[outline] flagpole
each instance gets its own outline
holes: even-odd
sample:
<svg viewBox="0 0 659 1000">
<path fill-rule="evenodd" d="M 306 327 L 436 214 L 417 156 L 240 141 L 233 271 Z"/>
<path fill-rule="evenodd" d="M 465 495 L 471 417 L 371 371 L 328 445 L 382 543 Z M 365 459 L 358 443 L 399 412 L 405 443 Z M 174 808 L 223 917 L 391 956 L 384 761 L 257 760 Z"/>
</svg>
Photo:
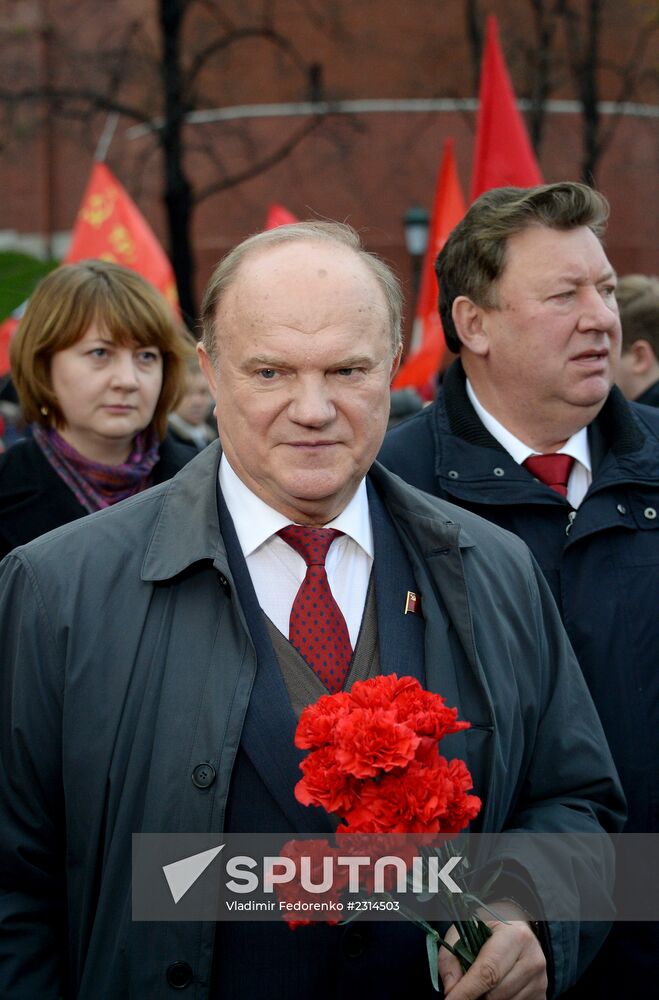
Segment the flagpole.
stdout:
<svg viewBox="0 0 659 1000">
<path fill-rule="evenodd" d="M 106 157 L 118 123 L 119 116 L 119 112 L 110 112 L 107 117 L 105 124 L 97 145 L 94 157 L 95 162 L 105 162 Z"/>
</svg>

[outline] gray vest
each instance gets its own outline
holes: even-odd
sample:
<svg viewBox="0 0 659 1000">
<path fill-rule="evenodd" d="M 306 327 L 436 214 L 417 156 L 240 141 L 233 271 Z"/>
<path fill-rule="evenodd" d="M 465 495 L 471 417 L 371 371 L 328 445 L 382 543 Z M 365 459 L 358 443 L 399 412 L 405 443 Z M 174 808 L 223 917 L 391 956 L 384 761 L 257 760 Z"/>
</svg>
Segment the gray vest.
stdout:
<svg viewBox="0 0 659 1000">
<path fill-rule="evenodd" d="M 263 615 L 295 716 L 299 718 L 303 708 L 312 703 L 328 692 L 314 671 L 290 642 L 271 621 L 268 617 Z M 380 673 L 378 641 L 377 614 L 373 574 L 371 574 L 363 616 L 357 641 L 344 690 L 349 690 L 355 681 L 368 679 Z"/>
</svg>

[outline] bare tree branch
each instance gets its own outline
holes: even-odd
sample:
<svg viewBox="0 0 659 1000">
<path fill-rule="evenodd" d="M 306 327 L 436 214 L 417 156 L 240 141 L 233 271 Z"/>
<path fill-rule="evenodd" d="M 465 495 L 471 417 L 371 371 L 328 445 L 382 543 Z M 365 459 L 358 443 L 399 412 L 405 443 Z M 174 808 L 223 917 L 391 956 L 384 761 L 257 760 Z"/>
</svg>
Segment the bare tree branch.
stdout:
<svg viewBox="0 0 659 1000">
<path fill-rule="evenodd" d="M 480 68 L 483 44 L 482 19 L 479 0 L 465 0 L 465 20 L 466 32 L 472 65 L 473 92 L 477 94 L 479 87 Z"/>
<path fill-rule="evenodd" d="M 241 29 L 235 29 L 229 34 L 220 39 L 216 39 L 198 53 L 192 61 L 186 75 L 188 87 L 192 85 L 201 71 L 212 56 L 224 51 L 236 44 L 251 38 L 257 38 L 270 41 L 290 57 L 292 61 L 301 72 L 306 72 L 307 65 L 295 47 L 283 36 L 275 30 L 267 28 L 245 28 Z"/>
<path fill-rule="evenodd" d="M 16 90 L 0 89 L 0 103 L 17 106 L 29 102 L 52 101 L 61 114 L 73 114 L 75 102 L 84 104 L 90 110 L 114 111 L 137 122 L 146 123 L 151 122 L 151 115 L 142 109 L 125 103 L 96 90 L 84 88 L 67 88 L 34 86 Z"/>
<path fill-rule="evenodd" d="M 552 73 L 554 57 L 553 48 L 556 26 L 555 10 L 549 8 L 548 0 L 530 0 L 535 22 L 535 35 L 536 43 L 532 53 L 533 61 L 533 84 L 531 94 L 530 128 L 532 145 L 537 154 L 541 147 L 546 116 L 545 107 L 550 95 L 552 86 Z"/>
<path fill-rule="evenodd" d="M 659 11 L 649 22 L 647 26 L 640 30 L 636 38 L 634 47 L 624 67 L 609 66 L 621 75 L 621 83 L 616 100 L 621 106 L 633 99 L 644 71 L 643 63 L 648 46 L 654 33 L 659 27 Z M 607 128 L 603 130 L 599 144 L 600 154 L 604 153 L 608 148 L 613 138 L 621 119 L 621 115 L 616 115 L 611 118 Z"/>
<path fill-rule="evenodd" d="M 272 153 L 246 169 L 215 183 L 209 185 L 197 192 L 195 201 L 197 203 L 212 195 L 236 186 L 263 173 L 285 159 L 293 150 L 325 120 L 326 116 L 317 116 L 305 123 L 287 140 L 283 143 Z"/>
</svg>

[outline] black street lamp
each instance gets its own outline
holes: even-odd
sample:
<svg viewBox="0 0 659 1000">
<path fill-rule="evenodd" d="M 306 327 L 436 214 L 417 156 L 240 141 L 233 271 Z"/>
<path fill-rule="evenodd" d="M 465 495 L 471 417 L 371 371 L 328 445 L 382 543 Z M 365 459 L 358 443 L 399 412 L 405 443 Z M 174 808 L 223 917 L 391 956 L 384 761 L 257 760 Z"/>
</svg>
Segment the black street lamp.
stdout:
<svg viewBox="0 0 659 1000">
<path fill-rule="evenodd" d="M 412 260 L 412 282 L 413 300 L 415 305 L 418 298 L 420 286 L 422 263 L 427 248 L 429 225 L 429 216 L 427 211 L 419 205 L 412 205 L 405 214 L 403 220 L 406 248 Z"/>
</svg>

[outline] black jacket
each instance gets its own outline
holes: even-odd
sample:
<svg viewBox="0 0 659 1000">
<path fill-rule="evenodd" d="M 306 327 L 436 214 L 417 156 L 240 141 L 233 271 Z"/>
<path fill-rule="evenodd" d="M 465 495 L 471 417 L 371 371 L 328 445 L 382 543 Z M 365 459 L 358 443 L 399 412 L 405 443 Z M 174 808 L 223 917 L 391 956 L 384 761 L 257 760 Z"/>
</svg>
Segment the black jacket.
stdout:
<svg viewBox="0 0 659 1000">
<path fill-rule="evenodd" d="M 649 406 L 659 407 L 659 381 L 657 381 L 642 393 L 634 402 Z"/>
<path fill-rule="evenodd" d="M 474 512 L 515 533 L 529 545 L 549 583 L 604 726 L 628 802 L 628 831 L 659 832 L 659 411 L 627 401 L 616 387 L 588 431 L 594 479 L 576 515 L 565 498 L 532 477 L 486 430 L 467 397 L 463 368 L 459 360 L 449 369 L 436 402 L 388 433 L 379 458 L 382 463 L 413 485 Z M 629 973 L 634 970 L 641 985 L 653 966 L 656 981 L 659 929 L 639 931 L 620 923 L 602 955 L 602 978 L 592 995 L 648 997 L 654 994 L 630 985 Z M 647 945 L 640 953 L 635 946 L 642 936 Z M 619 945 L 628 930 L 629 947 Z M 571 717 L 569 724 L 579 726 L 579 720 Z"/>
<path fill-rule="evenodd" d="M 659 605 L 659 414 L 654 409 L 627 403 L 616 387 L 588 432 L 595 475 L 586 496 L 575 515 L 567 500 L 534 478 L 526 469 L 517 464 L 481 423 L 467 396 L 463 370 L 459 361 L 449 370 L 437 401 L 387 434 L 379 460 L 411 484 L 480 515 L 521 537 L 529 546 L 547 578 L 601 716 L 628 797 L 629 813 L 628 829 L 640 832 L 659 831 Z"/>
<path fill-rule="evenodd" d="M 30 438 L 20 441 L 0 456 L 0 558 L 17 546 L 25 543 L 55 528 L 84 516 L 88 513 L 47 460 L 34 440 Z M 160 459 L 154 468 L 152 477 L 154 485 L 168 480 L 198 452 L 192 446 L 177 442 L 167 435 L 160 446 Z"/>
</svg>

